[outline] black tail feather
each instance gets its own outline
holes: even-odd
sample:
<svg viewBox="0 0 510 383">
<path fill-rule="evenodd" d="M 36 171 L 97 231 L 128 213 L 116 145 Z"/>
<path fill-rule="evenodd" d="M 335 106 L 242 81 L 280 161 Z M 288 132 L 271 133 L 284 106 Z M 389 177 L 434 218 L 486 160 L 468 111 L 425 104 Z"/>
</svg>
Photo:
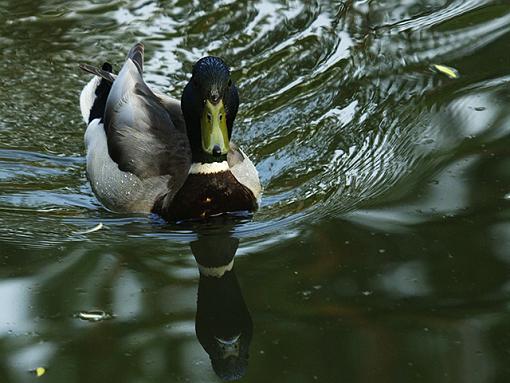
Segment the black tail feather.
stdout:
<svg viewBox="0 0 510 383">
<path fill-rule="evenodd" d="M 112 68 L 111 64 L 107 63 L 103 64 L 102 68 L 98 68 L 87 64 L 81 64 L 79 65 L 80 69 L 84 70 L 84 71 L 100 77 L 105 80 L 111 83 L 115 80 L 116 76 L 112 72 L 111 74 Z"/>
<path fill-rule="evenodd" d="M 89 123 L 94 119 L 98 118 L 103 122 L 106 103 L 112 84 L 114 78 L 111 72 L 112 70 L 112 65 L 106 62 L 103 65 L 101 69 L 101 73 L 107 74 L 106 78 L 102 76 L 101 80 L 95 91 L 96 98 L 95 99 L 89 115 Z M 92 67 L 90 67 L 98 70 L 100 69 Z"/>
</svg>

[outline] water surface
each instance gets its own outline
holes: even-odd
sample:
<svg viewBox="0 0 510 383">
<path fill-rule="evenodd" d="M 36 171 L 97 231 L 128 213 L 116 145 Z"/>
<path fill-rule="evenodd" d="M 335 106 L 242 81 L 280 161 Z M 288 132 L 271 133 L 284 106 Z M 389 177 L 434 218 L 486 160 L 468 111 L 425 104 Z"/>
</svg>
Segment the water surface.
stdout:
<svg viewBox="0 0 510 383">
<path fill-rule="evenodd" d="M 206 382 L 243 377 L 245 382 L 506 382 L 510 377 L 510 78 L 510 4 L 504 0 L 266 1 L 0 1 L 0 302 L 0 381 L 14 383 L 38 379 L 29 371 L 43 366 L 50 382 Z M 222 56 L 231 66 L 242 100 L 233 136 L 257 166 L 264 189 L 262 206 L 252 219 L 222 219 L 202 225 L 167 225 L 151 217 L 111 214 L 97 202 L 86 180 L 82 124 L 77 97 L 89 77 L 77 69 L 80 62 L 98 65 L 109 59 L 118 71 L 131 44 L 142 40 L 146 47 L 146 81 L 179 98 L 194 62 L 206 54 Z M 455 67 L 461 76 L 455 80 L 431 68 L 434 63 Z M 109 319 L 87 322 L 78 315 L 93 310 L 106 313 Z M 103 230 L 82 234 L 102 222 Z M 209 269 L 222 269 L 217 276 L 206 275 Z"/>
</svg>

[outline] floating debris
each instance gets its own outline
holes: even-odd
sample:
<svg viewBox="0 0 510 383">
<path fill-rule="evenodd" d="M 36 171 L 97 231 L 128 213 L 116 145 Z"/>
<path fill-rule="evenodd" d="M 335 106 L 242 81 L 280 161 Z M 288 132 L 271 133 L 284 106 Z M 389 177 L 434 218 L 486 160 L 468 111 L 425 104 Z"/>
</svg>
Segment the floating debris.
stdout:
<svg viewBox="0 0 510 383">
<path fill-rule="evenodd" d="M 101 310 L 93 310 L 89 311 L 85 311 L 79 312 L 76 316 L 80 319 L 92 322 L 96 322 L 111 319 L 113 318 L 113 315 L 107 313 Z"/>
<path fill-rule="evenodd" d="M 89 234 L 100 230 L 104 228 L 104 225 L 101 223 L 98 224 L 98 225 L 90 229 L 83 231 L 77 232 L 74 234 L 80 235 Z"/>
<path fill-rule="evenodd" d="M 60 211 L 63 209 L 57 208 L 50 208 L 46 209 L 37 209 L 36 212 L 44 213 Z"/>
<path fill-rule="evenodd" d="M 38 377 L 39 377 L 43 376 L 46 372 L 46 369 L 43 367 L 37 367 L 36 369 L 29 371 L 32 373 Z"/>
<path fill-rule="evenodd" d="M 458 79 L 460 76 L 459 72 L 455 68 L 444 65 L 438 64 L 434 64 L 433 63 L 432 68 L 438 72 L 445 74 L 447 76 L 452 79 Z"/>
</svg>

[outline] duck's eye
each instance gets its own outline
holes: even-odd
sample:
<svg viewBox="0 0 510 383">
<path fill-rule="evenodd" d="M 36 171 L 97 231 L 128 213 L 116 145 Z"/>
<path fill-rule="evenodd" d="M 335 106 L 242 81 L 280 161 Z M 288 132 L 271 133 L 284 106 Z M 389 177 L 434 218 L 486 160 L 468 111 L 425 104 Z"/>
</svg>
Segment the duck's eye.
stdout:
<svg viewBox="0 0 510 383">
<path fill-rule="evenodd" d="M 207 116 L 208 122 L 212 122 L 212 117 L 211 113 L 207 113 Z"/>
</svg>

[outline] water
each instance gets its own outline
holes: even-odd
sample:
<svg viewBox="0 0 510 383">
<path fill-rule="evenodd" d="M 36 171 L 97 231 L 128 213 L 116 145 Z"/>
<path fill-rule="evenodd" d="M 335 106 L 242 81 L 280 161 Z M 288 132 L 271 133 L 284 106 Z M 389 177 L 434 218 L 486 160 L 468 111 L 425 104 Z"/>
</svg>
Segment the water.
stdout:
<svg viewBox="0 0 510 383">
<path fill-rule="evenodd" d="M 510 377 L 510 87 L 510 4 L 506 1 L 457 0 L 403 1 L 203 1 L 0 1 L 0 330 L 0 382 L 16 383 L 38 379 L 30 371 L 44 366 L 44 378 L 52 382 L 206 382 L 243 377 L 245 382 L 506 382 Z M 93 195 L 84 173 L 83 127 L 77 97 L 88 76 L 78 70 L 78 63 L 100 64 L 107 59 L 119 68 L 131 44 L 142 39 L 146 46 L 146 80 L 178 98 L 194 62 L 205 54 L 221 55 L 232 67 L 242 100 L 233 136 L 257 165 L 264 188 L 262 206 L 252 219 L 224 219 L 200 225 L 167 225 L 152 217 L 112 214 L 103 209 Z M 454 80 L 432 69 L 434 63 L 456 68 L 461 76 Z M 85 233 L 102 222 L 102 230 Z"/>
</svg>

